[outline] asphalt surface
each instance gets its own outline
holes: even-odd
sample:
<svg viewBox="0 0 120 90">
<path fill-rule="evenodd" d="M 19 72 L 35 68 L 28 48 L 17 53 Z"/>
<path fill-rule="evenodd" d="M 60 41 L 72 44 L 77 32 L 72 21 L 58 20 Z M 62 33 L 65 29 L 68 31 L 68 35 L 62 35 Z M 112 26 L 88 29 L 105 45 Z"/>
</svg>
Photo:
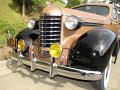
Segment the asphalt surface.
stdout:
<svg viewBox="0 0 120 90">
<path fill-rule="evenodd" d="M 77 80 L 72 79 L 64 77 L 58 76 L 53 79 L 49 79 L 48 77 L 48 73 L 38 70 L 37 70 L 33 72 L 30 71 L 30 67 L 23 65 L 21 67 L 17 67 L 15 63 L 13 61 L 11 66 L 10 64 L 11 63 L 7 60 L 2 61 L 4 60 L 0 61 L 0 90 L 96 90 L 94 89 L 93 89 L 90 82 L 88 82 Z M 120 54 L 117 61 L 117 64 L 112 64 L 112 68 L 111 72 L 110 81 L 107 90 L 120 90 Z"/>
</svg>

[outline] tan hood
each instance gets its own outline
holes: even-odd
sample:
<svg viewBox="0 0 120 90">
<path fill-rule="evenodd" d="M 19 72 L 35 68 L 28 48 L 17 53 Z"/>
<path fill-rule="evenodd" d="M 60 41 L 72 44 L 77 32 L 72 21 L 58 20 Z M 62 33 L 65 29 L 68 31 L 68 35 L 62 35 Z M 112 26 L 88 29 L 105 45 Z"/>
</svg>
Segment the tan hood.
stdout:
<svg viewBox="0 0 120 90">
<path fill-rule="evenodd" d="M 105 20 L 108 20 L 106 19 L 107 17 L 95 14 L 86 12 L 80 11 L 73 9 L 64 8 L 60 8 L 53 6 L 50 6 L 46 7 L 43 11 L 43 13 L 54 16 L 62 16 L 60 15 L 67 16 L 74 15 L 80 17 L 83 23 L 84 22 L 89 22 L 98 23 L 105 24 L 103 23 L 107 23 L 109 22 Z"/>
<path fill-rule="evenodd" d="M 45 7 L 43 11 L 43 13 L 48 15 L 55 16 L 61 16 L 62 14 L 62 12 L 60 8 L 53 6 L 47 6 L 49 7 Z"/>
</svg>

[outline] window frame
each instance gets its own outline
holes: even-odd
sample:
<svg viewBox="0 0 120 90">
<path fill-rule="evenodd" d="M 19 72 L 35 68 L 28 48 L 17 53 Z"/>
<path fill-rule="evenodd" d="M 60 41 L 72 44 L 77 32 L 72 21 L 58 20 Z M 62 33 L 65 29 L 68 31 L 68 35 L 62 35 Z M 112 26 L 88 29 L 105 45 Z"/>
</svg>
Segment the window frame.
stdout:
<svg viewBox="0 0 120 90">
<path fill-rule="evenodd" d="M 95 6 L 104 7 L 108 8 L 108 13 L 104 15 L 98 14 L 97 15 L 105 16 L 109 15 L 110 9 L 109 7 L 100 5 L 81 5 L 83 6 L 78 6 L 71 8 L 75 10 L 78 10 L 74 8 L 78 8 L 86 6 Z M 88 13 L 92 13 L 93 12 L 88 12 Z M 88 11 L 84 11 L 82 12 L 86 12 Z M 79 11 L 81 11 L 80 9 Z M 93 14 L 94 14 L 95 13 L 93 13 Z"/>
</svg>

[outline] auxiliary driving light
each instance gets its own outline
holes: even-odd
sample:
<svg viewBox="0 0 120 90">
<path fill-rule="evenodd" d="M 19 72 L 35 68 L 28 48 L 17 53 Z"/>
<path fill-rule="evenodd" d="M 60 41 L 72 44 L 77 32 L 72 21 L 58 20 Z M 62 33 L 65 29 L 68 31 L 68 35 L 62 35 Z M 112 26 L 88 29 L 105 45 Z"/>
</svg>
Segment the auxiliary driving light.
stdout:
<svg viewBox="0 0 120 90">
<path fill-rule="evenodd" d="M 61 46 L 59 46 L 61 45 L 57 43 L 53 43 L 50 47 L 49 51 L 51 56 L 55 58 L 56 58 L 60 57 L 62 50 Z"/>
<path fill-rule="evenodd" d="M 24 50 L 25 45 L 24 40 L 20 39 L 18 42 L 18 49 L 22 51 L 23 50 Z"/>
</svg>

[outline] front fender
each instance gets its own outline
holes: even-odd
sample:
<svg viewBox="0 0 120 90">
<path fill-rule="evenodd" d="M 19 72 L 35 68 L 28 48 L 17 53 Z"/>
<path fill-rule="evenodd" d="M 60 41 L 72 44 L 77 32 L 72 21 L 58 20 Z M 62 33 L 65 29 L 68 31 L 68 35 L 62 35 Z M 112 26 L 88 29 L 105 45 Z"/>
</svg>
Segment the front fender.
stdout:
<svg viewBox="0 0 120 90">
<path fill-rule="evenodd" d="M 23 39 L 25 41 L 26 47 L 26 48 L 23 53 L 24 56 L 27 56 L 29 51 L 29 45 L 33 43 L 32 42 L 38 38 L 39 34 L 39 30 L 34 30 L 26 28 L 26 29 L 23 30 L 17 34 L 15 38 L 16 38 L 17 42 L 19 41 L 17 40 Z M 15 50 L 17 53 L 17 46 Z"/>
<path fill-rule="evenodd" d="M 79 68 L 95 70 L 100 71 L 102 72 L 105 68 L 107 65 L 109 61 L 110 55 L 111 55 L 114 48 L 114 46 L 116 42 L 117 38 L 116 40 L 116 34 L 113 32 L 109 30 L 97 28 L 97 29 L 92 30 L 88 32 L 84 35 L 83 35 L 82 39 L 81 36 L 71 50 L 70 53 L 69 58 L 70 56 L 69 60 L 72 66 L 76 65 L 80 67 Z"/>
<path fill-rule="evenodd" d="M 34 41 L 39 35 L 39 30 L 34 30 L 26 28 L 26 29 L 23 30 L 17 34 L 15 38 L 18 40 L 21 39 L 28 41 L 30 40 Z"/>
</svg>

